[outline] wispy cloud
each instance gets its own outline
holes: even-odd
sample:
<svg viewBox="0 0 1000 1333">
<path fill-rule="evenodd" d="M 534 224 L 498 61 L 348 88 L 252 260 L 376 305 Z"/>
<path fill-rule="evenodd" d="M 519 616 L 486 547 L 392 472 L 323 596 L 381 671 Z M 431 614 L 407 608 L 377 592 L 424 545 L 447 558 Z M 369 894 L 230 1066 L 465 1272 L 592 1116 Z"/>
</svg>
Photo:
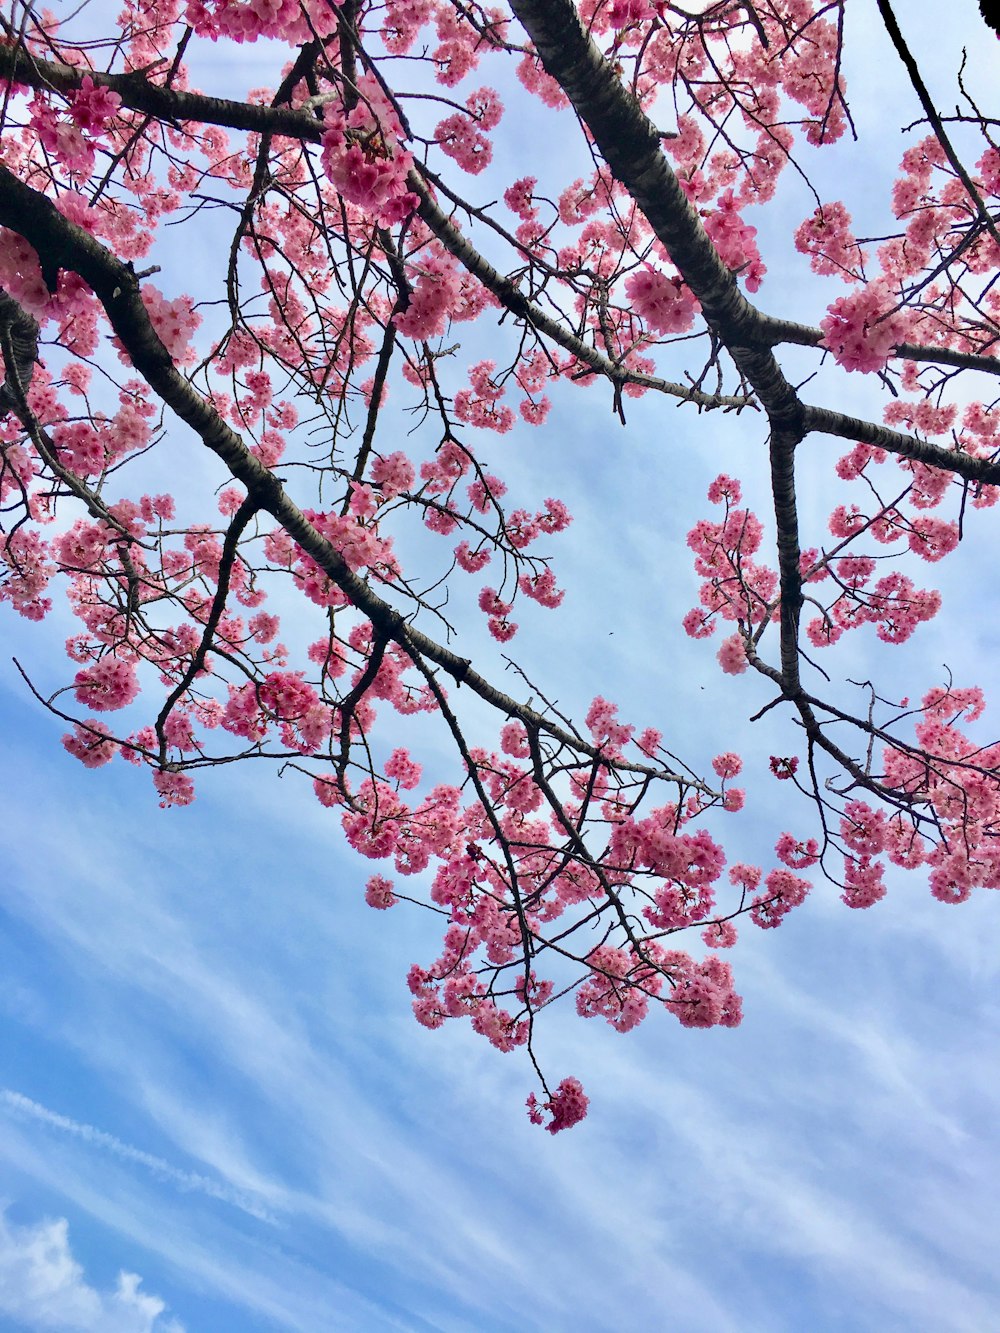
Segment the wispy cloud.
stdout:
<svg viewBox="0 0 1000 1333">
<path fill-rule="evenodd" d="M 389 1328 L 388 1292 L 405 1312 L 399 1327 L 453 1331 L 616 1326 L 622 1308 L 699 1333 L 791 1329 L 816 1303 L 783 1289 L 784 1323 L 775 1314 L 768 1272 L 793 1270 L 834 1304 L 862 1277 L 852 1330 L 886 1328 L 926 1307 L 943 1330 L 974 1328 L 996 1287 L 981 1271 L 960 1270 L 946 1230 L 916 1236 L 906 1203 L 916 1188 L 911 1167 L 935 1173 L 920 1195 L 936 1212 L 956 1189 L 954 1146 L 974 1127 L 925 1068 L 949 1055 L 929 1034 L 927 1007 L 893 1013 L 882 990 L 850 988 L 851 920 L 824 918 L 824 948 L 841 961 L 840 980 L 794 965 L 795 922 L 780 962 L 783 940 L 751 936 L 742 976 L 755 992 L 744 1032 L 714 1038 L 653 1023 L 629 1041 L 567 1017 L 550 1025 L 546 1049 L 602 1095 L 577 1138 L 553 1142 L 513 1116 L 525 1073 L 463 1033 L 430 1034 L 414 1029 L 388 978 L 364 955 L 346 962 L 345 942 L 367 939 L 356 886 L 322 844 L 301 846 L 277 896 L 261 842 L 201 841 L 191 820 L 176 834 L 157 812 L 133 822 L 129 843 L 17 791 L 11 806 L 26 822 L 30 807 L 45 858 L 25 857 L 7 898 L 46 942 L 68 944 L 63 972 L 109 1016 L 105 1023 L 64 1023 L 63 1037 L 127 1114 L 153 1123 L 172 1157 L 201 1167 L 191 1173 L 10 1090 L 0 1094 L 0 1109 L 50 1149 L 30 1158 L 20 1143 L 6 1155 L 45 1188 L 57 1188 L 80 1207 L 221 1299 L 237 1304 L 245 1328 L 255 1316 L 308 1332 L 335 1327 Z M 184 1204 L 192 1192 L 268 1208 L 283 1226 L 248 1236 L 243 1218 Z M 278 788 L 289 824 L 273 835 L 275 865 L 310 817 Z M 255 947 L 248 923 L 267 911 L 270 894 L 295 928 L 268 917 L 268 951 Z M 378 962 L 394 950 L 417 957 L 419 946 L 392 918 Z M 218 828 L 247 829 L 249 804 L 217 807 Z M 947 1066 L 949 1084 L 969 1087 L 968 1060 L 956 1050 Z M 138 1169 L 98 1181 L 101 1154 Z M 52 1162 L 51 1135 L 87 1150 Z M 936 971 L 949 994 L 963 970 Z M 167 862 L 176 870 L 168 882 L 155 869 Z"/>
<path fill-rule="evenodd" d="M 270 1214 L 250 1196 L 199 1173 L 178 1168 L 161 1158 L 130 1145 L 111 1134 L 53 1111 L 17 1092 L 9 1089 L 0 1089 L 0 1104 L 8 1113 L 40 1123 L 107 1152 L 123 1161 L 141 1166 L 161 1180 L 170 1183 L 183 1192 L 196 1192 L 215 1199 L 239 1209 L 262 1221 L 272 1221 Z"/>
</svg>

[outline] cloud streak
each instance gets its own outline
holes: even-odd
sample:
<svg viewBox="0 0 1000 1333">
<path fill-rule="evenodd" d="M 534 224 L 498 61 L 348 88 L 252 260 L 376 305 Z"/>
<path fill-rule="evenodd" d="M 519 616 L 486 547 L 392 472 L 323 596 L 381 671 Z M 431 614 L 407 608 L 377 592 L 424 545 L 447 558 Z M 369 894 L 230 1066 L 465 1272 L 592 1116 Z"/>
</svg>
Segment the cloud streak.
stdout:
<svg viewBox="0 0 1000 1333">
<path fill-rule="evenodd" d="M 261 1221 L 273 1222 L 273 1217 L 247 1193 L 235 1190 L 202 1174 L 176 1167 L 161 1158 L 137 1148 L 94 1126 L 77 1121 L 49 1109 L 22 1094 L 10 1089 L 0 1089 L 0 1105 L 9 1113 L 19 1118 L 32 1120 L 105 1151 L 122 1161 L 140 1166 L 161 1180 L 186 1193 L 199 1193 L 238 1209 Z"/>
</svg>

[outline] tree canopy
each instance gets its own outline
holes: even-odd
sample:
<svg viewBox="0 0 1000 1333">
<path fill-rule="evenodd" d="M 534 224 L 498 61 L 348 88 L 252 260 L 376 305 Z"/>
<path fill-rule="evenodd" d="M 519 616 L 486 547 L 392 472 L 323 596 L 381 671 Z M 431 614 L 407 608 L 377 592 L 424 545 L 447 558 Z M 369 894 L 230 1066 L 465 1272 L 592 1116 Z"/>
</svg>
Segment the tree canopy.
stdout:
<svg viewBox="0 0 1000 1333">
<path fill-rule="evenodd" d="M 463 1018 L 502 1052 L 526 1047 L 538 1078 L 528 1115 L 554 1133 L 582 1119 L 588 1098 L 572 1074 L 556 1081 L 537 1055 L 537 1027 L 558 1000 L 625 1033 L 658 1008 L 690 1027 L 738 1026 L 742 1007 L 728 952 L 742 929 L 775 928 L 820 883 L 833 883 L 849 908 L 870 909 L 905 870 L 945 904 L 1000 885 L 1000 747 L 978 730 L 986 699 L 976 680 L 930 679 L 909 699 L 875 645 L 902 645 L 945 608 L 926 571 L 975 536 L 1000 495 L 994 388 L 1000 323 L 997 124 L 958 75 L 956 112 L 939 111 L 888 0 L 877 8 L 914 93 L 898 174 L 873 202 L 860 141 L 847 199 L 821 197 L 809 182 L 810 153 L 856 136 L 841 64 L 852 21 L 843 0 L 677 5 L 638 0 L 512 0 L 506 9 L 465 0 L 169 0 L 129 4 L 103 29 L 87 8 L 64 21 L 26 8 L 3 24 L 4 125 L 0 143 L 1 599 L 29 621 L 75 617 L 64 658 L 21 666 L 26 689 L 69 726 L 62 743 L 87 768 L 122 761 L 148 770 L 161 806 L 188 806 L 202 768 L 267 760 L 332 812 L 355 851 L 379 864 L 364 892 L 374 910 L 416 901 L 440 918 L 442 952 L 410 969 L 414 1015 L 427 1028 Z M 531 430 L 559 443 L 559 399 L 567 388 L 588 394 L 613 433 L 640 397 L 689 416 L 706 441 L 734 431 L 754 442 L 768 508 L 743 502 L 748 478 L 715 475 L 702 512 L 671 516 L 688 548 L 693 608 L 672 631 L 704 642 L 705 668 L 719 679 L 704 721 L 715 758 L 673 753 L 670 698 L 652 719 L 599 695 L 580 717 L 560 707 L 558 662 L 547 680 L 517 668 L 518 644 L 544 618 L 560 617 L 559 539 L 572 517 L 539 468 L 532 496 L 509 491 L 500 436 Z M 755 725 L 791 718 L 798 744 L 752 774 L 727 741 L 748 672 L 769 688 Z M 798 793 L 766 864 L 740 855 L 746 786 L 777 782 Z M 770 312 L 764 229 L 824 294 L 810 321 Z M 826 531 L 803 533 L 796 499 L 804 475 L 832 498 Z M 274 67 L 268 88 L 240 89 L 240 53 L 256 42 Z M 233 88 L 197 88 L 199 61 L 213 48 L 231 60 Z M 191 479 L 180 471 L 180 439 L 195 440 L 212 463 Z M 872 237 L 855 236 L 856 210 L 880 220 Z M 872 678 L 856 682 L 858 642 L 872 658 Z M 782 189 L 796 181 L 794 221 Z"/>
</svg>

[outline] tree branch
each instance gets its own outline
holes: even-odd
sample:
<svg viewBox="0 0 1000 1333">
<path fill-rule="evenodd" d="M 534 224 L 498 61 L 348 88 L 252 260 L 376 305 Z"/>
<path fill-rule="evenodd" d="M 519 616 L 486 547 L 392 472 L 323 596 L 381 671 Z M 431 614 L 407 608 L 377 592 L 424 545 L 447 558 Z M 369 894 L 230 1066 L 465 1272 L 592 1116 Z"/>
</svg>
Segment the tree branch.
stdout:
<svg viewBox="0 0 1000 1333">
<path fill-rule="evenodd" d="M 882 448 L 894 454 L 945 470 L 972 481 L 991 484 L 1000 484 L 1000 462 L 981 458 L 945 448 L 906 434 L 831 409 L 804 405 L 805 431 L 821 433 Z"/>
</svg>

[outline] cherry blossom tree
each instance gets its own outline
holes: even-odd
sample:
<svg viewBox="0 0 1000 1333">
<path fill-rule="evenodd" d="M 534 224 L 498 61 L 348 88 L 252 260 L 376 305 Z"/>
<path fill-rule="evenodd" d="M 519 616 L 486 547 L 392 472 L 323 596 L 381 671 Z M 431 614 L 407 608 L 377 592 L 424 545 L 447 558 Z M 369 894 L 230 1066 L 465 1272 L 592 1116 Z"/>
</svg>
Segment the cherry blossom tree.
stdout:
<svg viewBox="0 0 1000 1333">
<path fill-rule="evenodd" d="M 0 237 L 2 600 L 29 621 L 75 617 L 65 654 L 21 667 L 26 689 L 68 727 L 62 743 L 87 768 L 123 762 L 148 771 L 162 807 L 190 804 L 200 769 L 256 758 L 280 767 L 338 819 L 352 848 L 377 864 L 363 892 L 373 910 L 416 901 L 440 918 L 441 954 L 414 964 L 408 978 L 416 1020 L 430 1028 L 462 1018 L 501 1051 L 526 1048 L 539 1082 L 528 1115 L 554 1133 L 582 1119 L 588 1100 L 575 1077 L 552 1083 L 535 1050 L 538 1020 L 558 1000 L 625 1033 L 658 1007 L 689 1027 L 737 1026 L 742 1008 L 726 952 L 743 929 L 775 928 L 821 877 L 859 910 L 885 895 L 887 871 L 907 870 L 947 904 L 1000 884 L 1000 748 L 977 733 L 985 697 L 972 681 L 929 680 L 916 704 L 875 683 L 846 687 L 836 645 L 846 637 L 900 645 L 942 610 L 920 572 L 974 535 L 1000 494 L 993 384 L 1000 369 L 1000 157 L 995 126 L 964 87 L 953 116 L 935 108 L 888 0 L 877 8 L 918 106 L 895 181 L 885 183 L 885 235 L 858 240 L 845 202 L 816 196 L 784 240 L 825 292 L 811 325 L 764 313 L 768 285 L 757 234 L 784 225 L 772 203 L 782 174 L 804 177 L 799 155 L 854 134 L 842 59 L 853 30 L 844 0 L 719 0 L 693 11 L 665 0 L 221 0 L 125 0 L 120 12 L 58 18 L 19 2 L 3 24 Z M 800 791 L 768 865 L 739 860 L 742 758 L 724 746 L 705 772 L 664 745 L 665 718 L 627 718 L 603 696 L 575 719 L 551 702 L 558 683 L 499 673 L 516 656 L 519 622 L 559 614 L 558 537 L 572 519 L 559 497 L 509 498 L 495 439 L 515 428 L 559 434 L 549 397 L 566 381 L 624 421 L 629 400 L 650 395 L 694 417 L 693 430 L 749 433 L 767 458 L 768 510 L 744 505 L 740 479 L 720 474 L 685 525 L 697 605 L 675 629 L 699 640 L 735 715 L 745 673 L 760 675 L 771 693 L 758 725 L 786 712 L 800 743 L 751 779 Z M 512 128 L 497 84 L 589 165 L 583 175 L 509 178 L 493 196 L 493 149 Z M 250 42 L 274 60 L 271 86 L 228 99 L 195 86 L 199 55 L 214 45 L 234 69 Z M 819 545 L 801 541 L 796 492 L 804 468 L 850 485 Z M 827 367 L 821 385 L 868 383 L 874 415 L 859 420 L 789 379 L 790 355 Z M 215 483 L 159 493 L 182 435 L 210 455 Z M 181 253 L 223 235 L 215 286 L 188 292 Z M 417 743 L 436 725 L 454 756 L 450 781 L 426 781 Z M 484 617 L 497 651 L 470 661 L 450 605 Z M 478 329 L 490 330 L 491 358 L 461 356 Z M 815 436 L 842 442 L 840 459 L 804 447 Z"/>
</svg>

